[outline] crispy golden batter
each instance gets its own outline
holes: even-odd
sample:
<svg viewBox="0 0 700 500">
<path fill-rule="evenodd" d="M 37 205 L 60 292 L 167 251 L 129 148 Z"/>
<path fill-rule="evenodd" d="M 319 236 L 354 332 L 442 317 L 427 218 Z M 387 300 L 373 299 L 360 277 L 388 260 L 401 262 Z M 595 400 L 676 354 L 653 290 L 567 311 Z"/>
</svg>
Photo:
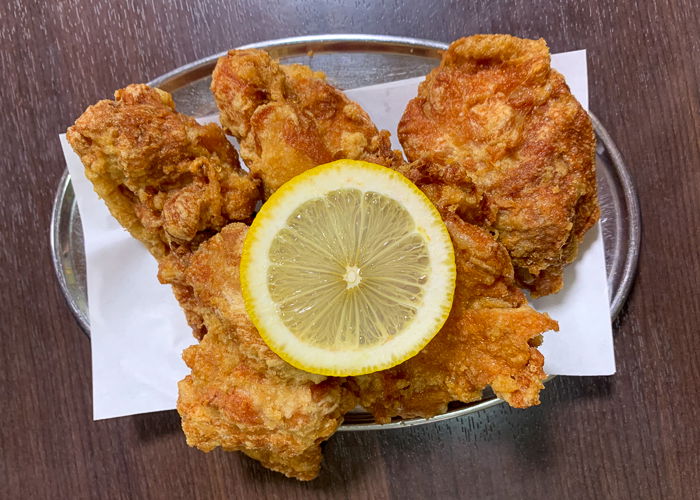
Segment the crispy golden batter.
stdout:
<svg viewBox="0 0 700 500">
<path fill-rule="evenodd" d="M 398 128 L 398 136 L 410 161 L 425 158 L 439 164 L 462 164 L 478 188 L 485 193 L 495 216 L 486 227 L 494 232 L 512 257 L 518 282 L 537 296 L 553 293 L 561 289 L 563 267 L 575 258 L 579 242 L 599 216 L 596 191 L 595 156 L 595 139 L 589 117 L 571 94 L 562 76 L 550 68 L 550 55 L 544 40 L 526 40 L 504 35 L 479 35 L 457 40 L 446 51 L 438 68 L 432 71 L 420 86 L 418 96 L 409 102 Z"/>
<path fill-rule="evenodd" d="M 395 169 L 419 187 L 436 206 L 444 218 L 449 214 L 454 214 L 466 222 L 481 226 L 489 225 L 495 216 L 494 212 L 483 192 L 478 189 L 472 181 L 467 168 L 463 165 L 454 163 L 446 165 L 436 163 L 424 158 L 408 164 L 398 165 Z"/>
<path fill-rule="evenodd" d="M 261 194 L 257 181 L 240 171 L 236 156 L 218 126 L 202 126 L 175 111 L 169 94 L 137 84 L 116 93 L 116 101 L 103 101 L 88 109 L 68 132 L 69 140 L 85 164 L 87 175 L 116 218 L 159 259 L 159 279 L 172 287 L 200 343 L 188 348 L 182 355 L 192 373 L 179 383 L 178 409 L 188 444 L 207 452 L 213 449 L 240 450 L 270 468 L 305 481 L 317 476 L 321 460 L 320 443 L 333 434 L 344 416 L 358 401 L 384 423 L 394 416 L 431 416 L 443 412 L 451 400 L 474 401 L 488 385 L 514 407 L 536 405 L 544 377 L 543 358 L 536 348 L 542 331 L 558 328 L 556 322 L 530 308 L 517 285 L 508 251 L 483 226 L 504 238 L 502 201 L 473 177 L 480 175 L 474 160 L 456 155 L 419 155 L 419 160 L 407 165 L 390 149 L 388 132 L 379 132 L 362 109 L 324 81 L 324 76 L 300 65 L 281 66 L 261 50 L 232 51 L 218 61 L 212 84 L 224 127 L 241 141 L 242 154 L 254 176 L 261 179 L 268 196 L 285 181 L 311 167 L 338 158 L 361 159 L 394 167 L 418 185 L 439 208 L 455 244 L 457 279 L 454 304 L 445 326 L 421 353 L 395 368 L 347 380 L 311 374 L 290 366 L 269 349 L 247 317 L 240 290 L 239 262 L 247 225 L 231 221 L 248 221 Z M 557 189 L 569 186 L 550 169 L 550 180 Z M 522 172 L 502 167 L 503 176 L 515 171 L 514 186 L 521 182 Z M 426 130 L 417 145 L 432 145 L 433 138 Z M 440 119 L 456 118 L 457 110 L 448 113 Z M 539 287 L 548 268 L 537 276 Z M 547 96 L 546 107 L 558 101 Z M 542 195 L 534 189 L 528 196 Z"/>
<path fill-rule="evenodd" d="M 158 259 L 182 248 L 189 250 L 229 222 L 249 220 L 257 202 L 261 197 L 258 182 L 240 169 L 237 155 L 220 128 L 214 124 L 201 126 L 194 119 L 175 112 L 172 97 L 166 92 L 140 84 L 134 84 L 115 92 L 115 101 L 104 100 L 88 108 L 67 132 L 68 140 L 84 164 L 86 174 L 114 217 Z"/>
<path fill-rule="evenodd" d="M 239 279 L 239 265 L 242 246 L 247 229 L 245 224 L 231 224 L 200 246 L 190 259 L 182 277 L 182 284 L 189 287 L 197 302 L 197 313 L 202 314 L 207 332 L 200 344 L 188 348 L 182 356 L 193 372 L 180 382 L 178 406 L 188 444 L 207 452 L 218 446 L 226 450 L 240 450 L 272 469 L 302 480 L 312 479 L 318 474 L 321 458 L 320 443 L 332 435 L 342 420 L 344 413 L 356 405 L 354 397 L 341 386 L 342 379 L 334 379 L 301 371 L 286 363 L 268 348 L 248 318 L 244 308 Z"/>
<path fill-rule="evenodd" d="M 207 452 L 217 446 L 230 450 L 240 450 L 273 469 L 306 481 L 317 476 L 321 460 L 320 443 L 334 433 L 344 413 L 356 404 L 354 396 L 341 386 L 341 381 L 296 370 L 270 351 L 248 319 L 241 297 L 238 270 L 241 247 L 248 226 L 241 223 L 225 225 L 232 220 L 250 219 L 254 205 L 261 196 L 258 184 L 239 169 L 235 152 L 216 125 L 200 126 L 194 120 L 174 112 L 172 100 L 167 93 L 141 85 L 133 85 L 116 93 L 117 101 L 103 101 L 89 108 L 68 132 L 70 142 L 81 157 L 88 176 L 114 216 L 133 236 L 145 243 L 159 262 L 159 279 L 171 285 L 200 343 L 187 349 L 183 356 L 193 373 L 181 381 L 178 405 L 188 443 Z"/>
<path fill-rule="evenodd" d="M 543 357 L 527 343 L 546 330 L 557 327 L 555 322 L 531 309 L 514 283 L 512 266 L 507 253 L 488 233 L 462 221 L 486 225 L 495 218 L 495 212 L 473 183 L 465 166 L 455 162 L 449 164 L 423 159 L 407 165 L 384 152 L 386 162 L 373 158 L 360 158 L 394 167 L 422 188 L 446 217 L 451 218 L 450 229 L 455 239 L 468 247 L 456 254 L 460 278 L 457 295 L 463 303 L 454 309 L 446 326 L 429 346 L 429 354 L 421 354 L 397 368 L 355 379 L 348 384 L 355 389 L 365 406 L 382 422 L 393 416 L 431 416 L 442 412 L 452 400 L 470 401 L 479 397 L 485 386 L 490 385 L 512 405 L 522 407 L 537 404 L 541 386 Z M 267 187 L 272 175 L 283 182 L 306 169 L 336 158 L 325 151 L 340 151 L 338 131 L 349 129 L 347 122 L 335 112 L 319 115 L 319 110 L 340 108 L 316 103 L 328 101 L 328 94 L 347 103 L 345 97 L 303 66 L 279 66 L 262 51 L 232 51 L 217 64 L 212 87 L 221 111 L 221 120 L 227 130 L 241 139 L 243 157 L 254 172 L 262 160 L 264 166 L 259 171 Z M 281 170 L 267 167 L 284 163 L 285 158 L 293 158 L 293 167 L 279 176 Z M 369 134 L 376 134 L 376 129 L 366 117 Z M 491 274 L 483 275 L 483 265 L 491 265 Z M 358 158 L 346 150 L 341 156 Z M 491 294 L 506 295 L 493 301 Z M 490 338 L 487 348 L 477 348 Z M 489 307 L 480 307 L 485 300 Z"/>
<path fill-rule="evenodd" d="M 388 131 L 378 131 L 365 111 L 336 88 L 326 82 L 323 73 L 314 71 L 303 65 L 280 65 L 263 50 L 233 50 L 219 60 L 213 74 L 212 89 L 221 113 L 221 122 L 225 130 L 239 139 L 241 155 L 253 174 L 263 180 L 266 198 L 286 181 L 312 167 L 338 159 L 357 159 L 390 166 L 403 162 L 400 153 L 391 150 Z"/>
<path fill-rule="evenodd" d="M 513 407 L 523 408 L 539 404 L 539 394 L 546 376 L 543 370 L 544 358 L 537 349 L 542 332 L 559 329 L 556 322 L 531 308 L 516 283 L 512 263 L 507 251 L 489 232 L 473 224 L 488 226 L 495 214 L 486 197 L 471 181 L 468 169 L 462 164 L 441 165 L 424 158 L 396 169 L 417 185 L 437 207 L 446 223 L 454 245 L 457 277 L 452 310 L 443 328 L 418 355 L 391 369 L 351 379 L 348 383 L 358 396 L 361 404 L 371 412 L 379 422 L 388 422 L 393 417 L 430 417 L 444 412 L 451 401 L 470 402 L 481 398 L 483 390 L 488 386 Z"/>
<path fill-rule="evenodd" d="M 388 422 L 392 416 L 411 417 L 429 417 L 445 412 L 450 401 L 469 402 L 480 398 L 484 388 L 490 385 L 496 394 L 512 406 L 522 408 L 538 404 L 544 378 L 543 357 L 536 348 L 541 332 L 559 328 L 555 321 L 531 308 L 514 281 L 512 264 L 506 250 L 486 231 L 463 221 L 448 210 L 443 212 L 455 249 L 457 280 L 452 310 L 444 326 L 432 341 L 416 356 L 391 369 L 355 378 L 351 381 L 360 399 L 360 404 L 372 412 L 379 422 Z"/>
</svg>

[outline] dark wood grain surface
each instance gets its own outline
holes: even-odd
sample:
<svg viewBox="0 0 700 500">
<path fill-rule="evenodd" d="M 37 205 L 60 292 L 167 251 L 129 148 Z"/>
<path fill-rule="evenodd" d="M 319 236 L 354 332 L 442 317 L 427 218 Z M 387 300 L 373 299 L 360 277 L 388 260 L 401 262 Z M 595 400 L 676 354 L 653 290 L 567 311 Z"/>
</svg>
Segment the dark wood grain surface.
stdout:
<svg viewBox="0 0 700 500">
<path fill-rule="evenodd" d="M 685 498 L 700 497 L 700 414 L 698 410 L 700 315 L 700 10 L 696 0 L 617 2 L 594 0 L 583 2 L 431 2 L 412 0 L 187 2 L 162 0 L 56 1 L 5 0 L 0 6 L 1 129 L 0 228 L 0 498 Z M 187 62 L 245 43 L 294 35 L 344 32 L 393 34 L 448 41 L 469 34 L 494 31 L 547 39 L 553 52 L 588 48 L 592 109 L 613 135 L 636 181 L 643 214 L 643 242 L 636 285 L 616 326 L 615 341 L 618 372 L 614 377 L 558 378 L 546 387 L 541 406 L 522 412 L 502 405 L 470 417 L 406 430 L 338 434 L 327 443 L 322 476 L 309 484 L 289 480 L 236 453 L 203 453 L 186 447 L 175 411 L 92 422 L 90 344 L 73 318 L 56 283 L 49 256 L 48 227 L 53 194 L 64 167 L 57 137 L 88 105 L 130 82 L 146 81 Z"/>
</svg>

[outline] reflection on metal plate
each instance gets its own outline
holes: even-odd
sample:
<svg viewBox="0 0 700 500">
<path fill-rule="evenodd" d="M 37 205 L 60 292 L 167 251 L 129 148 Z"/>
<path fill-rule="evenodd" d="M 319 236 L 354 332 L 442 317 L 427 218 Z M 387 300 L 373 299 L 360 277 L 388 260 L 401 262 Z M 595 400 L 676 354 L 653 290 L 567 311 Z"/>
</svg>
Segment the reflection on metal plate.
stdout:
<svg viewBox="0 0 700 500">
<path fill-rule="evenodd" d="M 302 63 L 325 72 L 331 82 L 343 89 L 347 89 L 425 75 L 438 64 L 441 52 L 448 46 L 439 42 L 399 37 L 360 35 L 320 35 L 276 40 L 248 45 L 244 48 L 264 48 L 284 63 Z M 639 206 L 631 178 L 613 141 L 597 118 L 591 115 L 598 140 L 597 158 L 599 195 L 609 289 L 611 317 L 615 319 L 627 297 L 635 274 L 641 234 Z M 51 222 L 51 251 L 58 280 L 72 310 L 84 331 L 89 335 L 89 327 L 83 234 L 78 210 L 68 172 L 60 180 L 55 199 Z M 172 92 L 178 111 L 196 117 L 204 117 L 218 112 L 209 88 L 213 68 L 220 53 L 168 72 L 148 84 Z M 446 413 L 427 419 L 396 419 L 388 424 L 377 424 L 369 413 L 358 410 L 348 413 L 340 430 L 368 430 L 406 427 L 449 419 L 491 407 L 503 401 L 486 392 L 482 400 L 466 404 L 455 402 L 450 405 Z"/>
</svg>

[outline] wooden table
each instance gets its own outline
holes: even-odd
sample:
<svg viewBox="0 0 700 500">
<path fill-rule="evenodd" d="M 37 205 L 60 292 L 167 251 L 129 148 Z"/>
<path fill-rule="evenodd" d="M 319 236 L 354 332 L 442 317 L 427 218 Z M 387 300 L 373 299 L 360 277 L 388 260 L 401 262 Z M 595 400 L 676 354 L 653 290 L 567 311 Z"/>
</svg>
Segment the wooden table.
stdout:
<svg viewBox="0 0 700 500">
<path fill-rule="evenodd" d="M 700 340 L 700 66 L 699 8 L 694 0 L 631 2 L 491 2 L 359 1 L 320 6 L 300 0 L 191 3 L 182 1 L 55 1 L 41 5 L 24 0 L 8 0 L 0 5 L 0 43 L 2 131 L 0 198 L 1 345 L 0 358 L 0 498 L 443 498 L 698 498 L 700 487 L 700 414 L 696 402 L 700 377 L 697 345 Z M 469 33 L 492 32 L 546 38 L 553 52 L 588 48 L 592 108 L 614 137 L 635 179 L 641 202 L 644 232 L 636 286 L 616 326 L 615 342 L 618 373 L 614 377 L 558 378 L 546 387 L 540 407 L 521 412 L 503 405 L 466 418 L 411 429 L 335 435 L 327 445 L 321 478 L 305 484 L 268 471 L 239 453 L 203 453 L 186 447 L 175 411 L 93 422 L 91 408 L 90 347 L 58 289 L 49 257 L 49 217 L 54 191 L 64 167 L 57 137 L 87 106 L 131 82 L 145 81 L 185 63 L 244 43 L 295 35 L 343 32 L 393 34 L 447 41 Z"/>
</svg>

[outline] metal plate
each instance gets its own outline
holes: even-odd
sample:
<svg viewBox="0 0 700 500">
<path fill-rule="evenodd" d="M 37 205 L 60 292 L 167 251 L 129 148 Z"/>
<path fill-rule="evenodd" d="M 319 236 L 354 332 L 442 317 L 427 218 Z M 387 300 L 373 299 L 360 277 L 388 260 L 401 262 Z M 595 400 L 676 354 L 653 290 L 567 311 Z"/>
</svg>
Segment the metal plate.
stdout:
<svg viewBox="0 0 700 500">
<path fill-rule="evenodd" d="M 325 72 L 331 82 L 341 88 L 346 89 L 424 75 L 439 63 L 440 51 L 448 47 L 440 42 L 398 37 L 358 35 L 321 35 L 277 40 L 248 45 L 243 48 L 264 48 L 284 63 L 302 63 Z M 641 224 L 638 201 L 631 178 L 613 141 L 600 122 L 591 114 L 598 141 L 597 158 L 599 197 L 610 298 L 611 317 L 615 319 L 628 295 L 635 274 L 640 242 Z M 85 332 L 89 335 L 89 328 L 84 247 L 81 221 L 68 172 L 65 172 L 58 186 L 51 221 L 51 251 L 58 280 L 72 310 Z M 194 117 L 203 117 L 216 113 L 217 109 L 209 88 L 213 67 L 222 52 L 179 68 L 151 81 L 149 85 L 158 87 L 171 93 L 179 111 Z M 348 414 L 340 430 L 369 430 L 418 425 L 452 418 L 488 408 L 503 401 L 487 392 L 482 400 L 468 404 L 452 403 L 447 412 L 429 419 L 397 419 L 387 425 L 376 424 L 371 415 L 363 411 L 355 411 Z"/>
</svg>

